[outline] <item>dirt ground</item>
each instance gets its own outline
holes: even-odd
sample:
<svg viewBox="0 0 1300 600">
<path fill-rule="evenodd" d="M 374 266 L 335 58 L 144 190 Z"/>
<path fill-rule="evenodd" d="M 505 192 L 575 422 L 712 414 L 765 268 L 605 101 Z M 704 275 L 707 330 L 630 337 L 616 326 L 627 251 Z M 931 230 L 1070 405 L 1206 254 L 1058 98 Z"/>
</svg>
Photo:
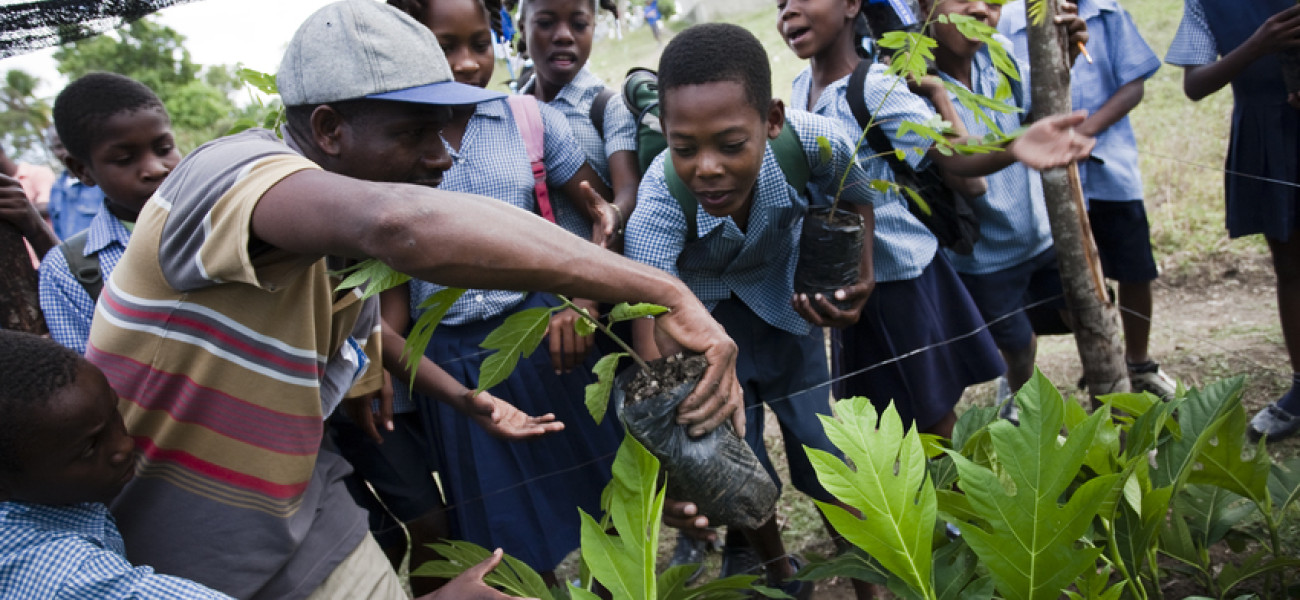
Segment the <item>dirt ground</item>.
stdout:
<svg viewBox="0 0 1300 600">
<path fill-rule="evenodd" d="M 1281 394 L 1289 384 L 1289 368 L 1278 321 L 1272 268 L 1266 255 L 1248 255 L 1230 259 L 1230 263 L 1202 264 L 1192 271 L 1163 276 L 1154 287 L 1155 309 L 1151 338 L 1151 353 L 1167 372 L 1190 387 L 1200 386 L 1234 374 L 1248 375 L 1244 404 L 1251 414 Z M 830 548 L 821 525 L 809 501 L 786 486 L 779 509 L 785 523 L 787 546 L 795 552 L 827 554 Z M 1038 367 L 1065 392 L 1073 391 L 1082 371 L 1072 336 L 1053 336 L 1040 340 Z M 832 579 L 818 582 L 814 598 L 826 600 L 850 599 L 854 597 L 848 581 Z M 984 384 L 968 389 L 962 405 L 991 405 L 994 384 Z M 1275 456 L 1290 457 L 1300 452 L 1300 440 L 1291 439 L 1269 447 Z M 661 539 L 660 562 L 666 564 L 675 540 L 668 530 Z M 720 565 L 719 555 L 714 551 L 706 562 L 706 577 L 716 576 Z M 778 438 L 769 442 L 775 461 L 784 468 Z M 1167 581 L 1166 590 L 1191 591 L 1179 581 Z M 779 431 L 773 421 L 766 431 Z"/>
</svg>

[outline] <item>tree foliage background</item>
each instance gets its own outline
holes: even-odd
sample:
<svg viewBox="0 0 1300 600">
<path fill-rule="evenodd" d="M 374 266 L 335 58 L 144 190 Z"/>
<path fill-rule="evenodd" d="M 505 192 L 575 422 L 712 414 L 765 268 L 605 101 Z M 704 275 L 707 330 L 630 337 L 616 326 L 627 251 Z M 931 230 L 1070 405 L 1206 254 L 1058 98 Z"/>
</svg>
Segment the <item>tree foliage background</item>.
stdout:
<svg viewBox="0 0 1300 600">
<path fill-rule="evenodd" d="M 242 85 L 236 73 L 239 65 L 197 65 L 184 47 L 185 37 L 175 30 L 147 17 L 108 33 L 63 45 L 54 54 L 58 71 L 70 81 L 93 71 L 115 72 L 134 78 L 151 88 L 163 101 L 171 117 L 178 145 L 184 153 L 226 132 L 234 122 L 249 110 L 236 105 L 233 98 Z M 0 101 L 4 106 L 4 114 L 0 116 L 0 128 L 5 146 L 16 157 L 32 162 L 49 162 L 53 160 L 44 147 L 43 130 L 49 125 L 53 98 L 38 98 L 34 92 L 41 82 L 38 77 L 19 70 L 10 70 L 0 88 Z"/>
</svg>

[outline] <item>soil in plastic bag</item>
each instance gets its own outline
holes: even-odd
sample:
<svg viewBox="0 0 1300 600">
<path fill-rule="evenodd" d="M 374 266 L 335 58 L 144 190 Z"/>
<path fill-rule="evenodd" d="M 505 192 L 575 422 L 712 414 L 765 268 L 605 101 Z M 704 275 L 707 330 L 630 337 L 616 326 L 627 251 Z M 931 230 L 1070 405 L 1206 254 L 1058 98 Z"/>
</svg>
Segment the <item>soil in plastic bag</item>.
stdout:
<svg viewBox="0 0 1300 600">
<path fill-rule="evenodd" d="M 1283 50 L 1277 54 L 1278 59 L 1281 65 L 1283 80 L 1288 93 L 1294 93 L 1300 91 L 1300 50 L 1292 50 Z"/>
<path fill-rule="evenodd" d="M 862 217 L 856 213 L 844 210 L 837 210 L 833 219 L 828 221 L 829 207 L 812 207 L 803 220 L 799 254 L 793 284 L 795 293 L 812 295 L 821 293 L 842 309 L 848 308 L 848 302 L 836 301 L 833 296 L 834 291 L 856 282 L 858 278 L 862 248 L 865 241 Z"/>
<path fill-rule="evenodd" d="M 676 423 L 677 407 L 691 392 L 707 366 L 703 356 L 684 357 L 677 355 L 650 362 L 653 371 L 627 370 L 617 378 L 614 391 L 615 406 L 622 406 L 620 415 L 627 431 L 660 460 L 667 473 L 667 495 L 673 499 L 693 501 L 713 525 L 731 525 L 755 529 L 773 516 L 779 494 L 778 489 L 745 441 L 736 434 L 729 421 L 701 437 L 692 438 L 685 427 Z"/>
</svg>

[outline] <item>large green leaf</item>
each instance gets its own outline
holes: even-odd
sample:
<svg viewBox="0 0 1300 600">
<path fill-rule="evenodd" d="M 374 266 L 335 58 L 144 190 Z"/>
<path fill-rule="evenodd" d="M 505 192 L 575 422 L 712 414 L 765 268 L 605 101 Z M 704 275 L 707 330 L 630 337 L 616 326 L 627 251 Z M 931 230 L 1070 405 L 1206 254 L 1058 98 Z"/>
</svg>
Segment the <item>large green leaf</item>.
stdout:
<svg viewBox="0 0 1300 600">
<path fill-rule="evenodd" d="M 451 579 L 484 560 L 491 555 L 491 551 L 467 541 L 449 541 L 429 545 L 446 560 L 430 561 L 411 570 L 411 576 Z M 500 564 L 484 577 L 484 582 L 492 586 L 497 587 L 516 597 L 530 597 L 542 600 L 552 600 L 553 596 L 540 575 L 521 561 L 507 554 Z"/>
<path fill-rule="evenodd" d="M 1283 514 L 1300 496 L 1300 457 L 1293 457 L 1282 463 L 1272 465 L 1270 472 L 1269 488 L 1274 508 L 1279 514 Z"/>
<path fill-rule="evenodd" d="M 394 270 L 386 264 L 376 259 L 371 258 L 336 272 L 332 274 L 345 277 L 336 287 L 336 292 L 365 285 L 362 295 L 363 299 L 376 295 L 383 291 L 408 282 L 412 277 Z"/>
<path fill-rule="evenodd" d="M 1126 571 L 1135 578 L 1144 568 L 1150 550 L 1158 540 L 1157 536 L 1168 516 L 1172 487 L 1152 489 L 1150 485 L 1149 468 L 1144 456 L 1136 462 L 1125 484 L 1124 502 L 1120 502 L 1111 524 L 1113 534 L 1111 542 L 1115 544 Z"/>
<path fill-rule="evenodd" d="M 960 484 L 983 523 L 962 525 L 963 537 L 988 569 L 1001 595 L 1011 600 L 1056 598 L 1082 573 L 1093 566 L 1101 549 L 1080 547 L 1078 542 L 1096 515 L 1114 503 L 1123 484 L 1120 475 L 1106 475 L 1090 479 L 1073 491 L 1063 505 L 1061 501 L 1073 484 L 1101 422 L 1109 413 L 1100 409 L 1077 426 L 1063 441 L 1058 440 L 1064 418 L 1063 399 L 1051 383 L 1039 372 L 1019 391 L 1017 399 L 1021 407 L 1021 421 L 1018 427 L 1002 420 L 988 427 L 1008 486 L 992 470 L 951 452 L 960 474 Z"/>
<path fill-rule="evenodd" d="M 1217 486 L 1191 484 L 1184 487 L 1182 491 L 1174 500 L 1178 515 L 1186 519 L 1193 543 L 1200 548 L 1207 548 L 1224 539 L 1231 529 L 1257 510 L 1256 506 L 1247 501 L 1240 495 Z"/>
<path fill-rule="evenodd" d="M 1223 402 L 1226 412 L 1214 439 L 1203 448 L 1198 458 L 1198 467 L 1192 471 L 1188 482 L 1214 485 L 1250 499 L 1263 509 L 1269 505 L 1268 482 L 1271 459 L 1266 451 L 1262 439 L 1249 457 L 1243 459 L 1247 419 L 1239 394 L 1230 394 Z M 1188 396 L 1184 409 L 1199 400 L 1194 389 Z"/>
<path fill-rule="evenodd" d="M 584 562 L 594 578 L 608 589 L 616 600 L 638 600 L 658 597 L 655 570 L 656 550 L 665 493 L 656 487 L 659 471 L 659 461 L 630 436 L 625 436 L 614 461 L 612 480 L 607 488 L 609 507 L 608 514 L 618 534 L 608 534 L 605 528 L 584 512 L 580 515 L 582 520 L 581 539 Z"/>
<path fill-rule="evenodd" d="M 444 288 L 424 300 L 417 308 L 424 311 L 412 326 L 406 338 L 402 356 L 411 375 L 408 385 L 413 390 L 418 367 L 437 326 L 450 308 L 467 291 L 460 288 Z"/>
<path fill-rule="evenodd" d="M 625 353 L 612 353 L 602 357 L 593 367 L 593 374 L 597 377 L 597 381 L 587 385 L 585 389 L 585 403 L 587 408 L 597 424 L 602 423 L 608 408 L 617 365 L 619 360 L 628 355 Z"/>
<path fill-rule="evenodd" d="M 531 355 L 536 349 L 546 333 L 551 315 L 558 309 L 546 307 L 536 307 L 517 312 L 507 317 L 499 327 L 488 334 L 480 346 L 485 349 L 498 350 L 483 361 L 480 368 L 480 376 L 476 391 L 484 391 L 504 381 L 516 367 L 521 357 Z"/>
<path fill-rule="evenodd" d="M 1198 461 L 1202 450 L 1218 433 L 1219 428 L 1227 421 L 1229 412 L 1239 407 L 1244 378 L 1235 377 L 1216 382 L 1202 389 L 1190 389 L 1180 402 L 1176 402 L 1177 420 L 1181 435 L 1170 436 L 1159 444 L 1156 459 L 1156 467 L 1152 472 L 1152 481 L 1154 488 L 1175 485 L 1175 492 L 1187 481 Z"/>
<path fill-rule="evenodd" d="M 935 550 L 933 568 L 937 600 L 959 600 L 969 597 L 975 590 L 969 588 L 976 584 L 977 558 L 967 544 L 953 541 Z"/>
<path fill-rule="evenodd" d="M 931 570 L 932 533 L 936 517 L 935 490 L 928 476 L 927 462 L 918 432 L 914 429 L 904 434 L 901 420 L 892 404 L 879 416 L 866 398 L 852 398 L 836 403 L 837 418 L 821 417 L 827 436 L 854 467 L 826 452 L 808 448 L 809 458 L 821 484 L 833 495 L 862 513 L 861 519 L 834 505 L 818 502 L 818 506 L 837 531 L 926 598 L 934 598 Z"/>
</svg>

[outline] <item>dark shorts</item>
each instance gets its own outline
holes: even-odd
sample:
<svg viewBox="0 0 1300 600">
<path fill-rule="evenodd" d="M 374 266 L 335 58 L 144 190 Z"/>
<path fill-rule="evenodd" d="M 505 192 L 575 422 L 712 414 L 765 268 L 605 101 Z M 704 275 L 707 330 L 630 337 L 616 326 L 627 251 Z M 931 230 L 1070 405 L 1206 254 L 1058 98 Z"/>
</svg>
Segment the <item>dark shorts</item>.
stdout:
<svg viewBox="0 0 1300 600">
<path fill-rule="evenodd" d="M 1003 270 L 984 274 L 960 274 L 961 279 L 988 326 L 998 348 L 1005 351 L 1014 351 L 1024 349 L 1033 341 L 1034 329 L 1030 316 L 1024 308 L 1031 307 L 1036 311 L 1065 309 L 1062 285 L 1054 248 L 1049 248 L 1033 258 Z"/>
<path fill-rule="evenodd" d="M 356 502 L 370 513 L 370 529 L 382 547 L 388 547 L 406 538 L 399 522 L 411 521 L 443 505 L 441 493 L 432 475 L 437 466 L 429 457 L 433 456 L 420 417 L 414 412 L 394 415 L 394 432 L 383 432 L 384 444 L 377 444 L 340 411 L 330 417 L 328 431 L 338 451 L 355 469 L 346 482 Z"/>
<path fill-rule="evenodd" d="M 1104 275 L 1108 278 L 1122 282 L 1149 282 L 1157 278 L 1158 273 L 1151 246 L 1149 224 L 1143 201 L 1102 201 L 1094 200 L 1089 203 L 1088 213 L 1093 236 L 1097 246 Z"/>
<path fill-rule="evenodd" d="M 804 336 L 797 336 L 766 323 L 738 299 L 723 300 L 711 312 L 739 347 L 736 371 L 743 388 L 746 410 L 746 441 L 777 485 L 781 484 L 763 441 L 765 404 L 774 414 L 780 426 L 792 484 L 798 490 L 817 500 L 830 503 L 834 498 L 818 481 L 804 447 L 816 448 L 840 457 L 842 453 L 831 444 L 824 431 L 818 415 L 831 415 L 830 400 L 829 370 L 823 331 L 817 327 Z"/>
</svg>

